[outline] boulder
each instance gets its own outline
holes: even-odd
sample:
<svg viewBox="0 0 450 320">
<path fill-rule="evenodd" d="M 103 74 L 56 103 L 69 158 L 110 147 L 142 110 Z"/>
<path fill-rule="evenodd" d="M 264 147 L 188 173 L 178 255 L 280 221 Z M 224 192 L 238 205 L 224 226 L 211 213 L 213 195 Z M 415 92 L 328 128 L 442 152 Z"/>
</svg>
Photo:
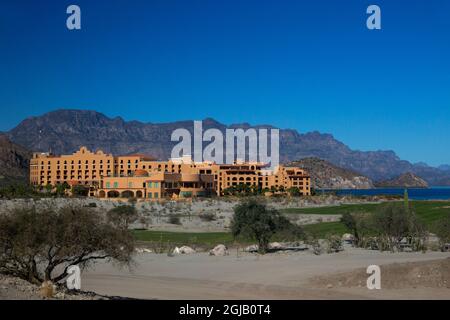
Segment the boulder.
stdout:
<svg viewBox="0 0 450 320">
<path fill-rule="evenodd" d="M 284 248 L 285 246 L 282 244 L 278 242 L 271 242 L 273 243 L 269 243 L 268 247 L 269 249 L 280 250 Z"/>
<path fill-rule="evenodd" d="M 135 248 L 135 251 L 138 253 L 152 253 L 152 250 L 147 248 Z"/>
<path fill-rule="evenodd" d="M 255 245 L 251 245 L 245 248 L 244 249 L 245 252 L 257 252 L 259 247 L 257 246 L 259 245 L 253 244 Z"/>
<path fill-rule="evenodd" d="M 183 246 L 179 248 L 177 247 L 176 246 L 173 252 L 175 254 L 191 254 L 197 252 L 194 249 L 188 246 Z"/>
<path fill-rule="evenodd" d="M 222 244 L 220 244 L 216 246 L 211 250 L 210 249 L 209 255 L 218 256 L 224 256 L 229 254 L 226 246 Z"/>
</svg>

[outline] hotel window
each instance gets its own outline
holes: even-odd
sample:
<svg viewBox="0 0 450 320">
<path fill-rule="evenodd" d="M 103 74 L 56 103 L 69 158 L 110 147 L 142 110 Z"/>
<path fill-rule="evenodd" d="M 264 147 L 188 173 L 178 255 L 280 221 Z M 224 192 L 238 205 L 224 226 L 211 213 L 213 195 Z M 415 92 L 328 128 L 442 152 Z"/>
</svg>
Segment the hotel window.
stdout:
<svg viewBox="0 0 450 320">
<path fill-rule="evenodd" d="M 118 182 L 114 182 L 114 188 L 118 188 Z"/>
<path fill-rule="evenodd" d="M 156 191 L 154 194 L 154 198 L 158 198 L 159 195 Z"/>
<path fill-rule="evenodd" d="M 148 194 L 148 198 L 152 198 L 152 193 L 150 191 Z"/>
<path fill-rule="evenodd" d="M 106 188 L 110 188 L 110 182 L 106 182 Z"/>
<path fill-rule="evenodd" d="M 148 182 L 148 187 L 151 188 L 152 188 L 153 183 L 152 182 Z"/>
<path fill-rule="evenodd" d="M 159 183 L 158 182 L 154 182 L 154 187 L 157 188 L 159 187 Z"/>
</svg>

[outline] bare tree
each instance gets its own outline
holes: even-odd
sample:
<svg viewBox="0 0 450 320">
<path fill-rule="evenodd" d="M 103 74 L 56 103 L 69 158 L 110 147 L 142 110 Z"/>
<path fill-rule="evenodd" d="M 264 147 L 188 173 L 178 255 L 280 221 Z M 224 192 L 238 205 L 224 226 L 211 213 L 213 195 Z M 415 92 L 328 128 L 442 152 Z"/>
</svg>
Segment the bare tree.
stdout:
<svg viewBox="0 0 450 320">
<path fill-rule="evenodd" d="M 39 210 L 34 206 L 30 208 L 21 208 L 9 213 L 0 215 L 0 272 L 19 277 L 35 284 L 39 284 L 47 280 L 58 282 L 64 279 L 70 266 L 76 265 L 83 269 L 87 266 L 99 260 L 110 259 L 121 264 L 129 265 L 132 260 L 132 255 L 134 248 L 134 240 L 130 231 L 122 225 L 118 226 L 96 212 L 88 208 L 78 207 L 65 207 L 58 210 L 50 208 Z"/>
</svg>

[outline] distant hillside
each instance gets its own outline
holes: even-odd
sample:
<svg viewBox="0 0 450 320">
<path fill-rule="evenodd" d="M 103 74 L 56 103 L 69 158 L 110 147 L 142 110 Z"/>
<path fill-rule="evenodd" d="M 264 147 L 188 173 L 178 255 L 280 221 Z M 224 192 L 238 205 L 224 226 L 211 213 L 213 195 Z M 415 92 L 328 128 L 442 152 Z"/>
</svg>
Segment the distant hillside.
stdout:
<svg viewBox="0 0 450 320">
<path fill-rule="evenodd" d="M 178 128 L 186 128 L 193 133 L 193 122 L 189 120 L 169 123 L 145 123 L 137 121 L 124 121 L 121 117 L 111 118 L 95 111 L 79 110 L 57 110 L 40 116 L 27 118 L 6 134 L 12 141 L 34 151 L 48 151 L 65 154 L 75 152 L 82 144 L 91 149 L 99 149 L 119 155 L 124 154 L 139 153 L 150 154 L 160 159 L 167 159 L 175 143 L 170 141 L 171 132 Z M 415 165 L 398 157 L 394 151 L 360 151 L 351 149 L 343 143 L 337 140 L 330 134 L 325 134 L 317 132 L 301 133 L 291 129 L 280 129 L 280 162 L 284 163 L 304 158 L 315 157 L 326 160 L 336 166 L 354 171 L 375 181 L 390 179 L 406 172 L 412 172 L 420 176 L 432 185 L 450 185 L 450 172 L 421 164 Z M 204 130 L 211 128 L 217 128 L 223 132 L 228 128 L 249 128 L 249 124 L 234 124 L 228 126 L 220 123 L 213 119 L 208 118 L 203 121 Z M 273 128 L 269 125 L 257 125 L 253 128 Z"/>
<path fill-rule="evenodd" d="M 401 175 L 393 179 L 388 180 L 376 183 L 377 188 L 378 187 L 399 187 L 424 188 L 428 188 L 428 183 L 417 175 L 408 172 Z"/>
<path fill-rule="evenodd" d="M 440 165 L 438 168 L 443 171 L 450 171 L 450 165 Z"/>
<path fill-rule="evenodd" d="M 337 167 L 327 161 L 312 157 L 291 162 L 289 165 L 298 166 L 305 169 L 311 176 L 312 180 L 312 184 L 314 188 L 337 189 L 362 189 L 373 188 L 373 182 L 368 178 L 350 170 Z"/>
<path fill-rule="evenodd" d="M 28 172 L 29 160 L 31 156 L 31 152 L 26 149 L 25 148 L 11 142 L 4 134 L 0 134 L 0 187 L 11 183 L 22 182 L 28 182 Z"/>
</svg>

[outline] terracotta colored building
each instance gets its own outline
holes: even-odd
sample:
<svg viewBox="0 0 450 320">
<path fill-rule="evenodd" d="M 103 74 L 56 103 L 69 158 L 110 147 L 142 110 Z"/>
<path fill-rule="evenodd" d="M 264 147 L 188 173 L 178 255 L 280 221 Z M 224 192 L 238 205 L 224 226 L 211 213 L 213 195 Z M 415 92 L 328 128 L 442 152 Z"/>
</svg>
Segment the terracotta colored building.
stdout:
<svg viewBox="0 0 450 320">
<path fill-rule="evenodd" d="M 89 196 L 96 196 L 102 198 L 123 198 L 132 197 L 156 200 L 163 198 L 176 198 L 217 195 L 222 196 L 225 189 L 241 184 L 269 190 L 273 187 L 286 190 L 293 187 L 297 188 L 302 195 L 311 195 L 310 177 L 302 168 L 280 166 L 274 171 L 268 170 L 266 165 L 259 163 L 216 164 L 209 162 L 194 163 L 190 156 L 162 161 L 157 161 L 145 155 L 112 156 L 101 151 L 91 152 L 86 147 L 82 147 L 71 155 L 56 156 L 48 153 L 34 153 L 30 163 L 30 183 L 37 186 L 55 185 L 65 183 L 72 185 L 85 185 L 89 190 Z"/>
</svg>

